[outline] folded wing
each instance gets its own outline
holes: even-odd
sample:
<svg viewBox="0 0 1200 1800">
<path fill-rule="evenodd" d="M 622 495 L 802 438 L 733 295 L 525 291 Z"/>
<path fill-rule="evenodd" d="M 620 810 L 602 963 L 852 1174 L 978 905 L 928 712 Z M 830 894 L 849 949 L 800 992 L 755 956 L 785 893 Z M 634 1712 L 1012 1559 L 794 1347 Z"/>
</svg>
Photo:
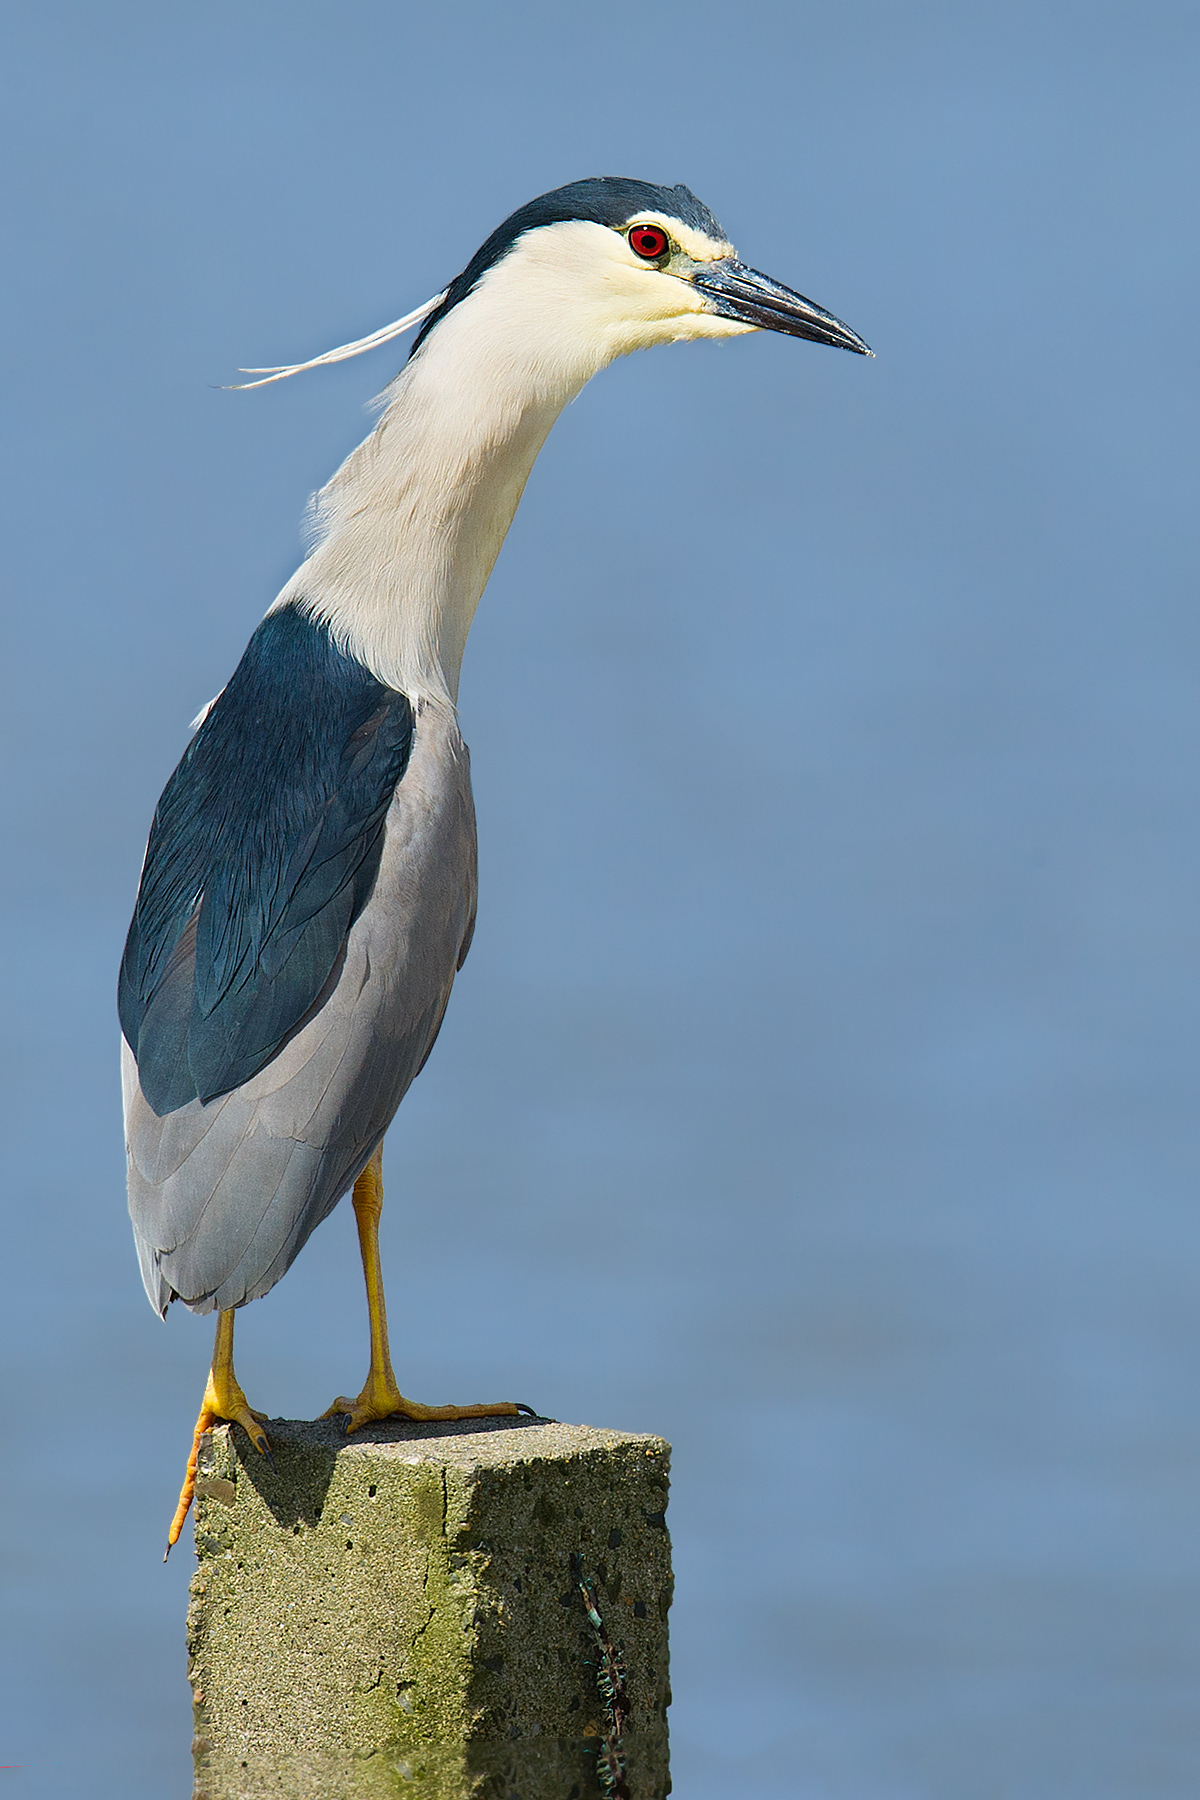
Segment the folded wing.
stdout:
<svg viewBox="0 0 1200 1800">
<path fill-rule="evenodd" d="M 324 989 L 378 875 L 386 812 L 412 752 L 414 720 L 410 702 L 337 647 L 325 627 L 291 604 L 269 614 L 255 633 L 235 673 L 206 716 L 165 789 L 155 814 L 119 982 L 119 1014 L 146 1102 L 159 1117 L 228 1093 L 258 1074 L 288 1040 Z"/>
</svg>

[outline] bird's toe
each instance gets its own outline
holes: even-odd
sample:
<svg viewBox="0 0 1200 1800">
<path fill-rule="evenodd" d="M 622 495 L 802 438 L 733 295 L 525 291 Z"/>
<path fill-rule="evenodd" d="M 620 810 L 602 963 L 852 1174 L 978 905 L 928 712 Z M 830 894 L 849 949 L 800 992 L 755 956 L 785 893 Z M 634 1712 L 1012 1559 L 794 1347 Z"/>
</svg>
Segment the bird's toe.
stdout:
<svg viewBox="0 0 1200 1800">
<path fill-rule="evenodd" d="M 353 1418 L 359 1402 L 344 1396 L 340 1396 L 323 1412 L 318 1416 L 320 1420 L 330 1419 L 340 1417 Z"/>
<path fill-rule="evenodd" d="M 371 1379 L 356 1400 L 339 1396 L 320 1418 L 345 1417 L 344 1431 L 348 1435 L 367 1424 L 400 1416 L 413 1422 L 452 1421 L 499 1416 L 515 1416 L 529 1410 L 511 1402 L 482 1403 L 460 1406 L 430 1406 L 406 1399 L 393 1381 Z"/>
</svg>

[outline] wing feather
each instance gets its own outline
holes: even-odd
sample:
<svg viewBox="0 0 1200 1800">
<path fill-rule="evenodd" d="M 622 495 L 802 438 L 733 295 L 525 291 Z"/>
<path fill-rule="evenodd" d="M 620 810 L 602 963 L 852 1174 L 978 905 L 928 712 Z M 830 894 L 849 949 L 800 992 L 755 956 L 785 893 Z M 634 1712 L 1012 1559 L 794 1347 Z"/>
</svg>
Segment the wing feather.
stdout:
<svg viewBox="0 0 1200 1800">
<path fill-rule="evenodd" d="M 136 1055 L 143 1095 L 160 1117 L 196 1099 L 207 1102 L 257 1075 L 314 1005 L 377 878 L 386 812 L 411 755 L 414 727 L 412 704 L 335 646 L 327 629 L 290 604 L 268 615 L 255 633 L 233 677 L 208 712 L 162 795 L 155 815 L 121 971 L 119 1006 L 124 1035 Z"/>
<path fill-rule="evenodd" d="M 144 1092 L 132 1050 L 123 1045 L 131 1214 L 147 1293 L 160 1312 L 176 1296 L 198 1312 L 233 1306 L 267 1292 L 365 1165 L 436 1038 L 475 910 L 475 840 L 467 757 L 453 720 L 422 713 L 407 771 L 390 801 L 376 881 L 313 1005 L 258 1072 L 207 1103 L 197 1095 L 160 1117 Z"/>
</svg>

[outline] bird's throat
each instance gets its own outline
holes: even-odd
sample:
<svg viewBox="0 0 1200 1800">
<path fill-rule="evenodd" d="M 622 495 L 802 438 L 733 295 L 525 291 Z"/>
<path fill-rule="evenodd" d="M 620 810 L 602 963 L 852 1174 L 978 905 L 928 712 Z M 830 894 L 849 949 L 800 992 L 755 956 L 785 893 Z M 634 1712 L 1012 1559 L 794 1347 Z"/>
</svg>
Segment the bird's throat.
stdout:
<svg viewBox="0 0 1200 1800">
<path fill-rule="evenodd" d="M 454 342 L 433 338 L 390 388 L 387 409 L 376 429 L 349 457 L 315 501 L 319 543 L 275 604 L 297 601 L 329 626 L 340 646 L 363 662 L 380 680 L 418 700 L 456 701 L 465 638 L 537 455 L 560 411 L 587 378 L 537 385 L 519 362 L 453 358 Z"/>
</svg>

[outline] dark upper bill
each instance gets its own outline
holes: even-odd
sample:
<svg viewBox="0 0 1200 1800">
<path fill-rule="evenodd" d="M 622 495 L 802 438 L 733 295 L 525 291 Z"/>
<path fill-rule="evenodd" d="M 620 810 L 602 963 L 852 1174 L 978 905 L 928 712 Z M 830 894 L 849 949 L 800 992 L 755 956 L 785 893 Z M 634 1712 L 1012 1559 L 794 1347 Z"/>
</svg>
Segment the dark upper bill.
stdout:
<svg viewBox="0 0 1200 1800">
<path fill-rule="evenodd" d="M 694 286 L 706 296 L 712 311 L 754 327 L 771 330 L 871 356 L 872 350 L 851 328 L 807 298 L 729 257 L 698 267 L 690 277 Z"/>
</svg>

